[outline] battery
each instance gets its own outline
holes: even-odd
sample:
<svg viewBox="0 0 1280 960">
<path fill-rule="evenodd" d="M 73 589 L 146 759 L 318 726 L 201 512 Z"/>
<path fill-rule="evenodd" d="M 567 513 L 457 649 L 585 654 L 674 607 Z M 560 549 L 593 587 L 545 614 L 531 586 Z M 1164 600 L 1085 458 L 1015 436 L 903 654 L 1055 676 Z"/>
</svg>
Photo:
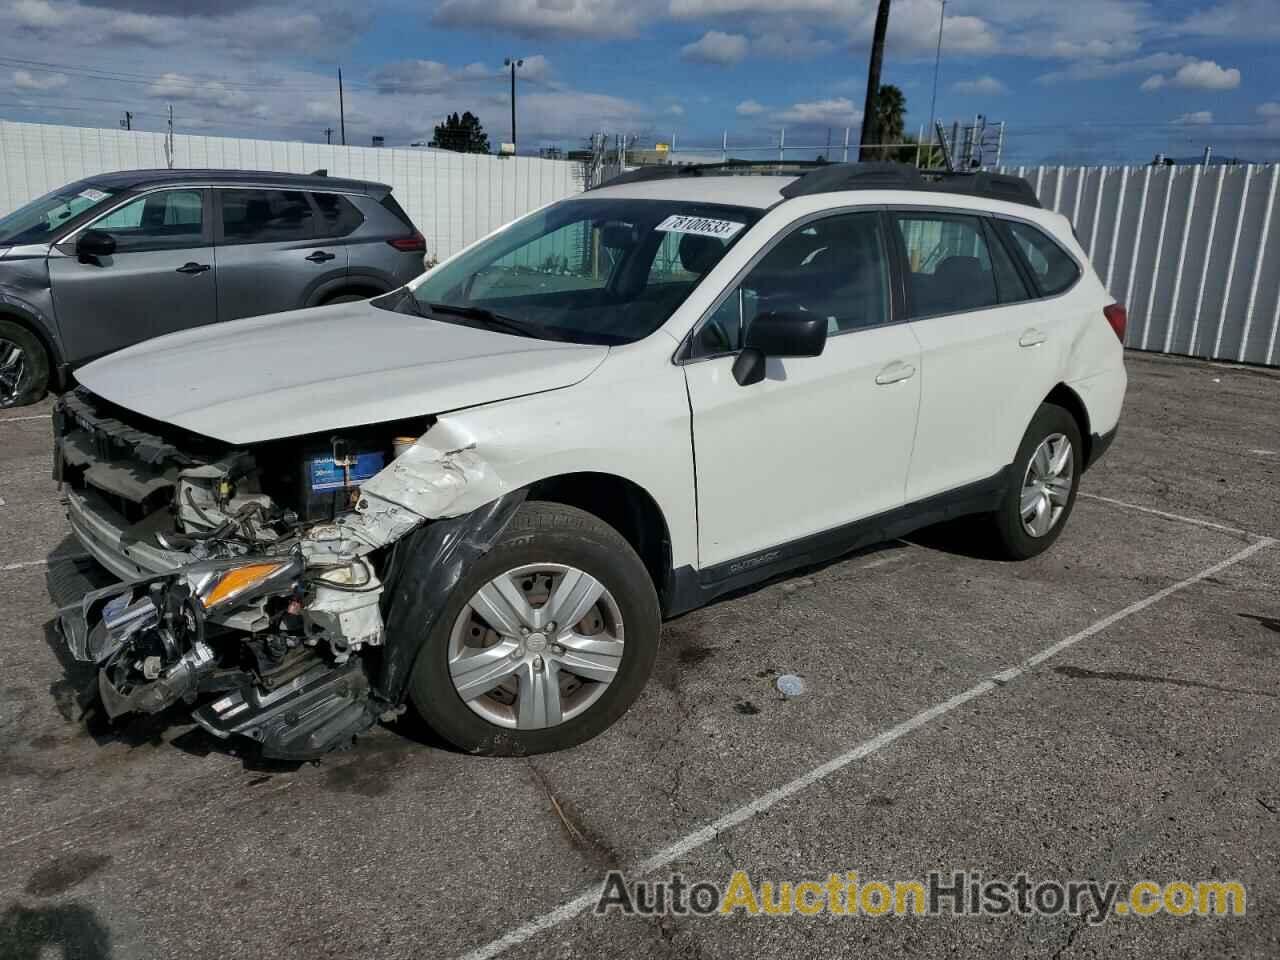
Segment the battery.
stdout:
<svg viewBox="0 0 1280 960">
<path fill-rule="evenodd" d="M 381 451 L 366 451 L 347 455 L 346 466 L 334 460 L 332 452 L 307 458 L 303 478 L 302 502 L 307 520 L 333 519 L 339 512 L 352 508 L 358 486 L 382 471 L 386 463 L 386 454 Z"/>
</svg>

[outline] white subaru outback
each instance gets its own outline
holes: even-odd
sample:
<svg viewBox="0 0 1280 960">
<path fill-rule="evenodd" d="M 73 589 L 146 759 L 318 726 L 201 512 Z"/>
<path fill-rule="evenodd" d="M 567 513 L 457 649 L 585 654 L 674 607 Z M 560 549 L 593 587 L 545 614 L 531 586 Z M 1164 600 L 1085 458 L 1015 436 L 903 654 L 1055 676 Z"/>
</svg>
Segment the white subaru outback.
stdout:
<svg viewBox="0 0 1280 960">
<path fill-rule="evenodd" d="M 1123 306 L 1112 303 L 1063 216 L 1042 210 L 1025 181 L 986 173 L 926 179 L 909 167 L 827 164 L 800 176 L 741 176 L 734 167 L 643 170 L 515 220 L 397 291 L 374 300 L 226 323 L 158 338 L 88 365 L 55 409 L 56 471 L 69 497 L 69 521 L 84 546 L 121 580 L 62 613 L 61 628 L 75 658 L 96 664 L 97 695 L 110 716 L 190 704 L 196 720 L 216 737 L 251 736 L 270 757 L 306 758 L 330 750 L 410 703 L 439 734 L 466 751 L 512 755 L 580 744 L 615 722 L 640 694 L 656 658 L 661 621 L 758 581 L 953 517 L 981 514 L 994 551 L 1025 559 L 1049 547 L 1068 522 L 1082 473 L 1114 438 L 1126 386 Z"/>
</svg>

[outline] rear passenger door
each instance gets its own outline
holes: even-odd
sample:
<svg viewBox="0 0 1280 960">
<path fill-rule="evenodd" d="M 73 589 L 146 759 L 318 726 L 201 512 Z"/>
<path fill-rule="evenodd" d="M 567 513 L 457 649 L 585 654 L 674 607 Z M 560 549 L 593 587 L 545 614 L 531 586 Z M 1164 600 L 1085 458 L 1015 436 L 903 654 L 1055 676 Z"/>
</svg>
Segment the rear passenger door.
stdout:
<svg viewBox="0 0 1280 960">
<path fill-rule="evenodd" d="M 345 245 L 321 234 L 332 231 L 305 191 L 271 188 L 225 188 L 214 189 L 218 300 L 219 320 L 227 320 L 296 309 L 304 306 L 319 287 L 346 276 L 348 257 Z"/>
<path fill-rule="evenodd" d="M 921 347 L 921 394 L 919 419 L 905 497 L 909 503 L 991 477 L 1013 460 L 1020 437 L 1036 408 L 1056 382 L 1060 338 L 1039 313 L 1029 280 L 984 215 L 917 209 L 897 209 L 889 212 L 899 253 L 912 328 Z"/>
</svg>

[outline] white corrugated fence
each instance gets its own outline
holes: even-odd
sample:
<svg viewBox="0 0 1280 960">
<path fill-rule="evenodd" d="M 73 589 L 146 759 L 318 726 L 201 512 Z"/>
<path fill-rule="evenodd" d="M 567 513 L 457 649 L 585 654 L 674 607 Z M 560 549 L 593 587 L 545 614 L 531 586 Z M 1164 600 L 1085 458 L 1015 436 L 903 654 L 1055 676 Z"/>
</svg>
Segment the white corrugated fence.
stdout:
<svg viewBox="0 0 1280 960">
<path fill-rule="evenodd" d="M 1068 216 L 1111 293 L 1129 309 L 1128 346 L 1141 349 L 1262 364 L 1280 365 L 1280 241 L 1271 237 L 1280 173 L 1280 165 L 1261 166 L 1091 167 L 1005 168 L 1032 181 L 1043 204 Z M 499 157 L 422 149 L 376 148 L 184 135 L 174 136 L 174 167 L 256 169 L 304 173 L 323 168 L 331 174 L 391 183 L 396 197 L 424 233 L 431 254 L 444 258 L 524 212 L 583 190 L 584 167 L 574 162 L 524 157 Z M 102 171 L 167 166 L 163 134 L 0 121 L 0 214 L 58 186 Z"/>
<path fill-rule="evenodd" d="M 1280 165 L 1250 166 L 1034 167 L 1004 168 L 1027 178 L 1034 185 L 1043 205 L 1066 215 L 1111 293 L 1129 308 L 1127 345 L 1138 349 L 1267 365 L 1280 364 L 1280 240 L 1272 236 L 1280 172 Z"/>
</svg>

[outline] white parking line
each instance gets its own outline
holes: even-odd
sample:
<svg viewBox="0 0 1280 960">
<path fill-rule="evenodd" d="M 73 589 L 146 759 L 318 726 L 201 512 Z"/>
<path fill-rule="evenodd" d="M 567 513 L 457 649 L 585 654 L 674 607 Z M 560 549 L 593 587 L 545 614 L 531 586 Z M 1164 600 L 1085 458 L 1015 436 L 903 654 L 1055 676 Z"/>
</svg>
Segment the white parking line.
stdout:
<svg viewBox="0 0 1280 960">
<path fill-rule="evenodd" d="M 664 868 L 711 841 L 720 833 L 736 826 L 830 776 L 852 763 L 873 754 L 974 699 L 999 689 L 1057 654 L 1180 591 L 1247 559 L 1259 551 L 1276 543 L 1272 538 L 1263 538 L 1227 558 L 1187 578 L 1135 602 L 1046 648 L 1009 669 L 925 710 L 781 786 L 770 791 L 680 839 L 632 867 L 628 872 L 634 876 L 643 876 Z M 596 884 L 550 911 L 514 927 L 500 937 L 463 955 L 462 960 L 487 960 L 583 913 L 597 901 L 603 887 Z"/>
<path fill-rule="evenodd" d="M 1202 519 L 1173 513 L 1095 494 L 1086 493 L 1081 491 L 1078 496 L 1145 513 L 1190 524 L 1257 539 L 1269 539 L 1264 535 Z"/>
<path fill-rule="evenodd" d="M 49 414 L 42 415 L 22 416 L 18 417 L 0 418 L 0 424 L 5 423 L 22 422 L 42 420 L 48 420 L 52 416 Z"/>
</svg>

